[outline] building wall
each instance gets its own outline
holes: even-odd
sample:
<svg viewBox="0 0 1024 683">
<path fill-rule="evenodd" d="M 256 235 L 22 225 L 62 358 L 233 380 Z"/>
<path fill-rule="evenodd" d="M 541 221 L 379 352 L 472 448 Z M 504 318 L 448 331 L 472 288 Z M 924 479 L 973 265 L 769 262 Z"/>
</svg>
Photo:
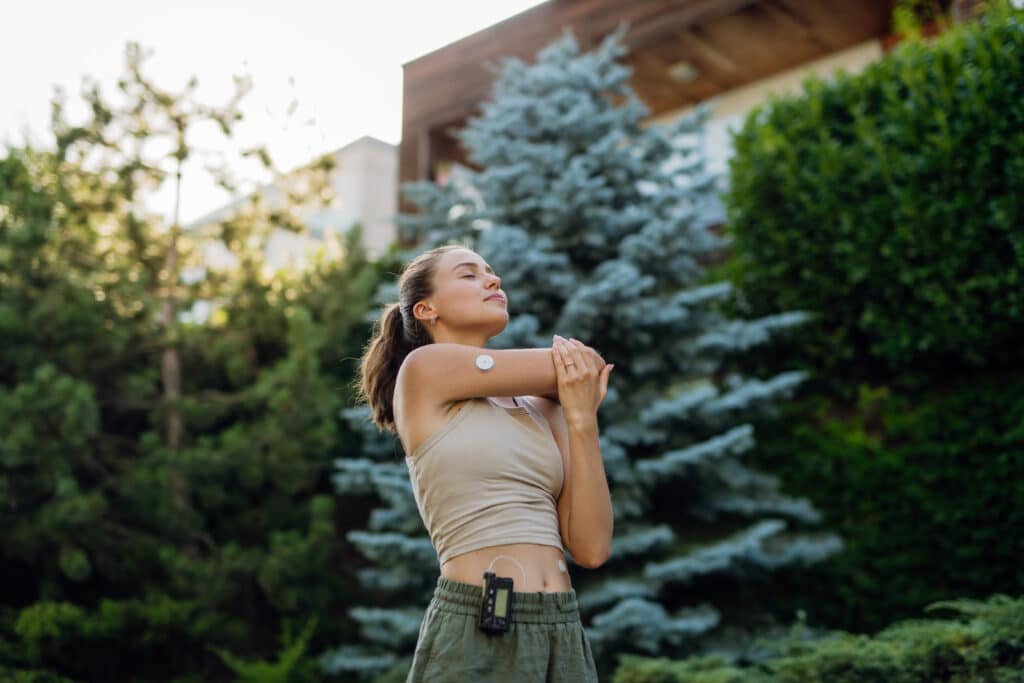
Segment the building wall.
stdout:
<svg viewBox="0 0 1024 683">
<path fill-rule="evenodd" d="M 357 222 L 363 226 L 364 244 L 371 259 L 377 258 L 385 252 L 396 236 L 394 217 L 397 212 L 398 159 L 396 146 L 365 135 L 336 152 L 337 165 L 331 177 L 331 185 L 336 198 L 332 206 L 311 212 L 304 217 L 317 238 L 329 231 L 344 232 Z"/>
<path fill-rule="evenodd" d="M 305 263 L 305 249 L 322 245 L 328 232 L 345 233 L 357 222 L 364 227 L 364 243 L 371 259 L 384 253 L 396 236 L 394 217 L 397 212 L 397 147 L 368 135 L 333 152 L 337 163 L 329 180 L 335 196 L 331 206 L 308 210 L 302 214 L 302 219 L 309 229 L 309 235 L 300 235 L 284 230 L 274 230 L 263 250 L 269 267 L 278 268 L 287 266 L 300 267 Z M 224 219 L 244 203 L 245 199 L 232 202 L 194 221 L 186 230 Z M 232 257 L 223 244 L 205 245 L 204 251 L 211 266 L 230 264 Z M 260 190 L 264 201 L 270 207 L 276 206 L 279 193 L 276 187 L 268 186 Z"/>
<path fill-rule="evenodd" d="M 367 143 L 358 149 L 358 157 L 351 166 L 351 172 L 358 177 L 358 186 L 344 192 L 336 186 L 337 196 L 358 198 L 355 208 L 357 219 L 364 225 L 364 242 L 371 258 L 376 258 L 384 253 L 396 237 L 395 216 L 397 212 L 398 180 L 398 156 L 397 147 L 372 138 L 363 138 Z"/>
<path fill-rule="evenodd" d="M 728 161 L 733 152 L 730 135 L 742 122 L 747 113 L 757 105 L 766 102 L 772 95 L 798 94 L 805 79 L 812 73 L 827 78 L 835 74 L 841 69 L 851 74 L 859 73 L 869 64 L 883 57 L 883 47 L 880 40 L 873 39 L 775 75 L 720 94 L 712 100 L 714 106 L 705 130 L 705 150 L 708 155 L 709 170 L 716 173 L 727 173 Z M 685 107 L 648 119 L 647 124 L 668 123 L 674 121 L 693 108 Z"/>
<path fill-rule="evenodd" d="M 331 233 L 345 233 L 356 223 L 362 224 L 364 245 L 371 261 L 383 255 L 396 237 L 395 216 L 397 212 L 398 154 L 397 147 L 372 137 L 365 136 L 335 151 L 336 165 L 329 179 L 335 198 L 330 206 L 302 212 L 302 221 L 308 228 L 308 234 L 298 234 L 282 229 L 272 230 L 263 248 L 266 267 L 271 270 L 286 268 L 302 269 L 307 265 L 311 252 L 328 246 L 325 236 Z M 210 240 L 200 245 L 203 266 L 187 269 L 182 275 L 185 281 L 192 282 L 204 279 L 207 268 L 225 269 L 237 266 L 237 259 L 220 240 Z M 185 227 L 186 231 L 227 218 L 246 202 L 248 198 L 234 201 L 204 216 Z M 181 320 L 198 321 L 206 320 L 212 310 L 211 302 L 199 301 L 192 310 L 182 313 Z M 276 207 L 280 193 L 276 187 L 266 186 L 260 192 L 267 207 Z"/>
</svg>

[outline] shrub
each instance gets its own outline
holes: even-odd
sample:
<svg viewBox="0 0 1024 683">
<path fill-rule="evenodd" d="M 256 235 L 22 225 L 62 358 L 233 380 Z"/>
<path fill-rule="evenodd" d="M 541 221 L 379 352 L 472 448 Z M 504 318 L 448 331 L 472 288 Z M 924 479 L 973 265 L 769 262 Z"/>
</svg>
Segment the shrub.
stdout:
<svg viewBox="0 0 1024 683">
<path fill-rule="evenodd" d="M 836 632 L 809 639 L 799 625 L 785 638 L 763 644 L 771 654 L 762 661 L 746 666 L 735 665 L 717 657 L 696 657 L 680 661 L 623 656 L 613 683 L 875 683 L 880 680 L 889 683 L 963 683 L 1024 681 L 1024 596 L 1014 600 L 1004 595 L 995 595 L 984 601 L 963 600 L 936 603 L 928 609 L 951 609 L 958 613 L 956 620 L 917 619 L 895 624 L 872 637 Z"/>
<path fill-rule="evenodd" d="M 817 312 L 819 319 L 801 328 L 797 343 L 783 354 L 761 354 L 757 363 L 814 369 L 815 377 L 779 418 L 755 424 L 759 447 L 750 462 L 779 476 L 794 493 L 808 496 L 847 545 L 826 567 L 777 585 L 777 612 L 786 613 L 785 599 L 796 596 L 816 622 L 853 630 L 872 630 L 918 612 L 924 604 L 953 595 L 976 596 L 1024 590 L 1020 528 L 1024 520 L 1024 366 L 1019 353 L 1024 337 L 1024 13 L 1001 6 L 929 43 L 910 41 L 857 76 L 841 75 L 831 82 L 812 78 L 801 95 L 778 99 L 751 113 L 737 137 L 731 189 L 726 197 L 735 249 L 725 269 L 738 284 L 736 305 L 763 313 L 796 307 Z"/>
<path fill-rule="evenodd" d="M 804 334 L 805 363 L 820 370 L 820 379 L 837 387 L 852 378 L 919 384 L 956 371 L 1003 364 L 1018 366 L 1024 334 L 1024 13 L 1004 8 L 932 42 L 911 41 L 857 75 L 839 74 L 832 82 L 811 78 L 800 95 L 775 99 L 751 112 L 735 139 L 731 187 L 725 197 L 735 252 L 729 270 L 748 307 L 757 314 L 799 308 L 817 311 L 821 316 Z"/>
<path fill-rule="evenodd" d="M 861 386 L 859 402 L 844 414 L 830 400 L 813 396 L 784 407 L 779 417 L 757 426 L 760 447 L 751 462 L 784 478 L 790 489 L 808 497 L 825 516 L 824 525 L 844 537 L 845 549 L 825 565 L 783 587 L 798 594 L 814 621 L 849 630 L 875 630 L 896 619 L 918 614 L 922 605 L 954 595 L 982 596 L 995 592 L 1024 592 L 1020 560 L 1024 553 L 1024 437 L 1024 375 L 1006 377 L 995 371 L 920 396 L 894 392 L 888 388 Z"/>
</svg>

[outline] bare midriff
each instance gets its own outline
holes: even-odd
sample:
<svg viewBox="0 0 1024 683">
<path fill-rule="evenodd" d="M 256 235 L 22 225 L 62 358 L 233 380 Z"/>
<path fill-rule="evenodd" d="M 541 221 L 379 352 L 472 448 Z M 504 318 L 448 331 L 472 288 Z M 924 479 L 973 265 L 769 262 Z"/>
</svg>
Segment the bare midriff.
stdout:
<svg viewBox="0 0 1024 683">
<path fill-rule="evenodd" d="M 564 562 L 564 553 L 554 546 L 529 543 L 490 546 L 461 554 L 448 560 L 440 568 L 441 575 L 448 579 L 479 586 L 483 586 L 483 575 L 488 569 L 497 575 L 512 578 L 514 592 L 566 592 L 572 588 L 568 573 L 560 569 L 559 562 Z M 512 561 L 501 555 L 513 558 L 516 562 Z"/>
</svg>

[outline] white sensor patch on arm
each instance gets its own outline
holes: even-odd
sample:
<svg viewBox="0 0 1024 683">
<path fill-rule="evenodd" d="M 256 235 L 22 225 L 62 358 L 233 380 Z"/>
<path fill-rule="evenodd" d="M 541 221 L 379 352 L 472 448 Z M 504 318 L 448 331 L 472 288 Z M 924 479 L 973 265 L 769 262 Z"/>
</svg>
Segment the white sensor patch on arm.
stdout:
<svg viewBox="0 0 1024 683">
<path fill-rule="evenodd" d="M 495 362 L 492 356 L 487 354 L 479 354 L 475 360 L 475 364 L 481 371 L 488 371 L 493 367 Z"/>
<path fill-rule="evenodd" d="M 559 558 L 558 563 L 558 567 L 561 572 L 566 573 L 567 571 L 567 567 L 565 561 Z"/>
</svg>

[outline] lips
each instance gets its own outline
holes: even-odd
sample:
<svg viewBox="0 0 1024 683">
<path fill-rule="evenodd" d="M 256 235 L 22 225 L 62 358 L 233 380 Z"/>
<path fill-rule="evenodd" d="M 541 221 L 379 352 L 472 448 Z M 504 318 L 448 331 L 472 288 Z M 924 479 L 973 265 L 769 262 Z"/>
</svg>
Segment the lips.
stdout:
<svg viewBox="0 0 1024 683">
<path fill-rule="evenodd" d="M 499 294 L 493 294 L 485 299 L 485 301 L 494 300 L 500 300 L 504 302 L 507 302 L 506 298 L 503 295 Z"/>
</svg>

